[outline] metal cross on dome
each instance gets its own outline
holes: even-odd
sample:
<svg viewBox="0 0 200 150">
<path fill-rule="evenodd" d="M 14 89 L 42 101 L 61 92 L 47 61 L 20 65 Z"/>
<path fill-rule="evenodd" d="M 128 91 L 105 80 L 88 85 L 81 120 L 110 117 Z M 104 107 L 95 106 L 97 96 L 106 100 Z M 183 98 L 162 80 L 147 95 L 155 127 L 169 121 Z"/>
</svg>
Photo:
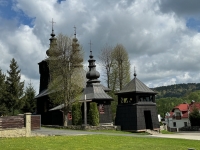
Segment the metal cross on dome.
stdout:
<svg viewBox="0 0 200 150">
<path fill-rule="evenodd" d="M 74 24 L 74 31 L 75 33 L 74 34 L 76 39 L 76 26 Z"/>
<path fill-rule="evenodd" d="M 134 77 L 136 77 L 137 76 L 136 71 L 136 67 L 134 65 Z"/>
<path fill-rule="evenodd" d="M 53 24 L 57 22 L 55 22 L 53 21 L 53 17 L 52 20 L 50 23 L 52 23 L 52 31 L 53 29 Z"/>
<path fill-rule="evenodd" d="M 89 44 L 88 42 L 89 45 L 90 43 L 90 53 L 92 56 L 91 44 L 92 46 L 91 39 Z"/>
</svg>

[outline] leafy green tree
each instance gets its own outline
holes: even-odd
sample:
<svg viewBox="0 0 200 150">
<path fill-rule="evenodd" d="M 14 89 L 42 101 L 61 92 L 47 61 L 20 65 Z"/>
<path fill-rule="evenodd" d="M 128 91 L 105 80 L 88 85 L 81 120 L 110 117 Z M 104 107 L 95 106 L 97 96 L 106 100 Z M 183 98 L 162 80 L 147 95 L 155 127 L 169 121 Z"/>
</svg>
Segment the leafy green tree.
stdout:
<svg viewBox="0 0 200 150">
<path fill-rule="evenodd" d="M 4 73 L 3 75 L 1 68 L 0 71 L 0 116 L 5 115 L 8 113 L 8 110 L 5 104 L 6 89 L 6 86 L 5 81 L 6 77 Z"/>
<path fill-rule="evenodd" d="M 6 79 L 6 105 L 10 112 L 12 112 L 12 116 L 13 114 L 14 116 L 15 110 L 19 110 L 23 107 L 24 103 L 22 96 L 23 96 L 24 82 L 19 81 L 21 80 L 20 70 L 21 71 L 18 66 L 17 63 L 14 58 L 11 61 L 10 65 L 10 69 L 11 70 L 7 71 L 8 75 Z"/>
<path fill-rule="evenodd" d="M 64 35 L 60 34 L 59 34 L 57 38 L 57 42 L 56 44 L 54 40 L 54 44 L 50 45 L 50 49 L 48 50 L 49 56 L 48 60 L 50 73 L 50 83 L 48 87 L 48 88 L 50 92 L 49 96 L 51 100 L 54 104 L 64 104 L 64 106 L 63 113 L 64 111 L 63 120 L 63 126 L 67 126 L 68 122 L 68 119 L 67 114 L 72 106 L 72 105 L 76 100 L 80 94 L 83 88 L 84 81 L 83 70 L 83 64 L 82 66 L 83 58 L 83 54 L 82 49 L 80 46 L 76 37 L 72 39 Z"/>
<path fill-rule="evenodd" d="M 125 48 L 122 44 L 117 44 L 113 49 L 111 46 L 106 46 L 101 50 L 101 54 L 99 56 L 100 61 L 103 68 L 103 71 L 104 75 L 102 75 L 106 77 L 107 88 L 111 88 L 112 91 L 121 90 L 130 80 L 130 63 L 128 54 Z"/>
<path fill-rule="evenodd" d="M 81 103 L 77 103 L 79 102 L 75 103 L 72 105 L 72 124 L 75 125 L 81 125 L 82 123 L 82 116 L 81 107 Z"/>
<path fill-rule="evenodd" d="M 186 99 L 190 102 L 193 100 L 197 102 L 199 102 L 200 100 L 200 91 L 194 91 L 196 92 L 191 92 L 185 96 L 185 100 Z"/>
<path fill-rule="evenodd" d="M 22 108 L 23 112 L 29 112 L 34 113 L 36 108 L 36 100 L 34 99 L 36 91 L 35 90 L 31 83 L 29 83 L 25 90 L 25 94 L 23 98 L 25 103 L 24 107 Z"/>
<path fill-rule="evenodd" d="M 112 67 L 112 76 L 114 83 L 113 83 L 115 91 L 117 89 L 121 90 L 129 81 L 130 83 L 130 63 L 129 59 L 128 54 L 125 48 L 122 44 L 117 44 L 114 48 L 113 52 L 112 53 L 113 62 Z"/>
<path fill-rule="evenodd" d="M 191 126 L 200 126 L 200 115 L 199 111 L 195 106 L 192 111 L 189 115 L 189 119 L 191 124 Z"/>
<path fill-rule="evenodd" d="M 118 44 L 113 48 L 112 46 L 106 45 L 101 51 L 100 56 L 99 54 L 100 65 L 101 65 L 103 69 L 102 76 L 104 76 L 107 84 L 107 87 L 111 89 L 112 90 L 108 93 L 114 100 L 111 105 L 112 110 L 113 118 L 115 117 L 116 109 L 116 108 L 118 101 L 117 97 L 115 94 L 115 93 L 117 90 L 121 90 L 130 80 L 130 66 L 129 57 L 127 52 L 125 48 L 122 44 Z"/>
<path fill-rule="evenodd" d="M 97 108 L 97 104 L 95 102 L 91 102 L 90 104 L 89 115 L 89 121 L 90 125 L 94 126 L 98 126 L 99 124 L 99 112 Z"/>
<path fill-rule="evenodd" d="M 184 102 L 185 101 L 181 98 L 171 97 L 167 98 L 164 98 L 156 99 L 156 107 L 157 105 L 158 114 L 159 114 L 163 117 L 165 117 L 166 112 L 170 112 L 174 107 Z"/>
</svg>

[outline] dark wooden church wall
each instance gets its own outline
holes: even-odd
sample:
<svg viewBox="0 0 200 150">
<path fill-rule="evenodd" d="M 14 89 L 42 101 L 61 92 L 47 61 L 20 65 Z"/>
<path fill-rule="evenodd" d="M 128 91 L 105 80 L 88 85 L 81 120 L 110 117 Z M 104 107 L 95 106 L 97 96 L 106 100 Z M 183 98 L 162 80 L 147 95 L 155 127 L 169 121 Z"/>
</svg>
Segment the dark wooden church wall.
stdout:
<svg viewBox="0 0 200 150">
<path fill-rule="evenodd" d="M 142 130 L 146 129 L 145 117 L 144 112 L 145 111 L 150 111 L 151 113 L 152 125 L 153 129 L 158 128 L 159 128 L 159 125 L 157 113 L 156 105 L 152 106 L 154 105 L 141 105 L 137 106 L 137 115 L 138 113 L 137 120 L 138 122 L 137 126 L 137 130 Z"/>
<path fill-rule="evenodd" d="M 105 104 L 104 107 L 104 113 L 100 113 L 99 116 L 99 123 L 109 123 L 113 122 L 112 119 L 111 105 L 109 104 Z"/>
<path fill-rule="evenodd" d="M 129 131 L 133 130 L 137 130 L 137 119 L 136 110 L 136 106 L 132 104 L 128 104 L 124 105 L 118 105 L 117 108 L 116 114 L 115 125 L 119 125 L 121 126 L 121 130 L 129 130 Z"/>
</svg>

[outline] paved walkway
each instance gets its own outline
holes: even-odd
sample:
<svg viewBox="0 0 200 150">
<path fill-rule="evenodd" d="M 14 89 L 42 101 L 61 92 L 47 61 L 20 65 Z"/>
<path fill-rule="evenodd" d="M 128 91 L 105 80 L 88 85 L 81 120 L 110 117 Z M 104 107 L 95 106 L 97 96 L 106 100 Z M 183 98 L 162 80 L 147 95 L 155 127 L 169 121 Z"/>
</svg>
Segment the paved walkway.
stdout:
<svg viewBox="0 0 200 150">
<path fill-rule="evenodd" d="M 181 132 L 173 134 L 164 134 L 152 135 L 148 135 L 132 134 L 111 133 L 101 132 L 82 131 L 78 130 L 70 130 L 62 129 L 44 128 L 39 129 L 41 130 L 36 130 L 32 131 L 33 135 L 39 135 L 50 136 L 54 136 L 58 135 L 63 136 L 82 135 L 86 135 L 99 134 L 107 135 L 124 136 L 142 137 L 153 138 L 170 138 L 185 139 L 196 140 L 200 140 L 200 132 Z"/>
<path fill-rule="evenodd" d="M 196 140 L 200 140 L 200 132 L 186 132 L 182 133 L 184 132 L 178 132 L 180 133 L 169 134 L 165 134 L 153 135 L 151 136 L 162 138 L 170 138 L 183 139 Z"/>
</svg>

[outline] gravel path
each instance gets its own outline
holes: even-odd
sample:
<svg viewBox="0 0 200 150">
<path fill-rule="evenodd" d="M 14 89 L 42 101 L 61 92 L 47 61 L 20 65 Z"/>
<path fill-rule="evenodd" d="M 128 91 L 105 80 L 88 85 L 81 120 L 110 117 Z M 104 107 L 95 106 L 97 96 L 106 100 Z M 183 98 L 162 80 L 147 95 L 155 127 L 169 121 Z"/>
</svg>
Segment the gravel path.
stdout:
<svg viewBox="0 0 200 150">
<path fill-rule="evenodd" d="M 127 134 L 115 133 L 97 132 L 84 131 L 76 130 L 57 129 L 50 128 L 41 128 L 40 130 L 36 130 L 32 131 L 32 135 L 41 136 L 69 136 L 76 135 L 74 136 L 81 135 L 87 135 L 100 134 L 107 135 L 124 136 L 142 137 L 155 138 L 172 138 L 185 139 L 196 140 L 200 140 L 200 132 L 181 132 L 173 134 L 167 134 L 149 135 L 142 135 L 131 133 L 133 134 Z"/>
</svg>

